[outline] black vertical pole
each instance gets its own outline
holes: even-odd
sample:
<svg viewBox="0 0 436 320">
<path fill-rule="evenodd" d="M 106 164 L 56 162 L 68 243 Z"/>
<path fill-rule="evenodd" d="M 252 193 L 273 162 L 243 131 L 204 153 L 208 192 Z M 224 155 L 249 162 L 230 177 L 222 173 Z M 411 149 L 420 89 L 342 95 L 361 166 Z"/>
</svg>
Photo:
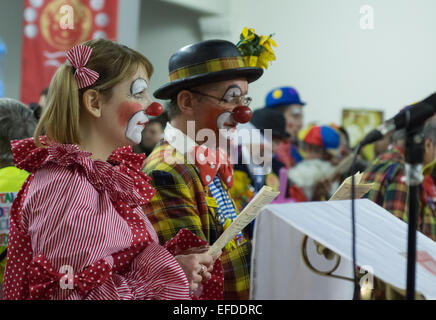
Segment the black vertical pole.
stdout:
<svg viewBox="0 0 436 320">
<path fill-rule="evenodd" d="M 358 281 L 357 270 L 356 246 L 356 224 L 355 201 L 355 186 L 354 167 L 358 157 L 361 147 L 360 143 L 356 148 L 354 152 L 353 160 L 351 165 L 349 175 L 351 175 L 351 203 L 352 237 L 352 257 L 353 273 L 354 285 L 353 296 L 353 300 L 360 300 L 360 286 Z"/>
<path fill-rule="evenodd" d="M 409 194 L 408 228 L 407 268 L 407 277 L 406 298 L 409 300 L 415 300 L 416 270 L 417 221 L 419 205 L 419 187 L 423 180 L 422 169 L 424 143 L 424 139 L 422 131 L 422 126 L 417 127 L 406 128 L 406 176 Z"/>
<path fill-rule="evenodd" d="M 408 228 L 408 240 L 407 263 L 407 296 L 406 294 L 408 300 L 415 300 L 415 288 L 416 266 L 416 250 L 417 220 L 418 205 L 419 197 L 418 199 L 419 186 L 409 186 L 409 205 Z"/>
</svg>

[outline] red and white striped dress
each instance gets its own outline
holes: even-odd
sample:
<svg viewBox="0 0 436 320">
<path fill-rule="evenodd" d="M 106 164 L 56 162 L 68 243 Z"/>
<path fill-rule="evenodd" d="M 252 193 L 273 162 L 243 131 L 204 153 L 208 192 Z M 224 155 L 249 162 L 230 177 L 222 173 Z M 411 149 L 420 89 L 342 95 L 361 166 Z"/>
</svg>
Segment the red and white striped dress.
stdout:
<svg viewBox="0 0 436 320">
<path fill-rule="evenodd" d="M 188 282 L 186 276 L 172 254 L 158 243 L 158 238 L 141 207 L 153 197 L 155 191 L 149 183 L 150 178 L 142 173 L 141 169 L 145 156 L 132 153 L 131 147 L 124 147 L 115 151 L 106 162 L 92 160 L 89 153 L 84 152 L 74 145 L 53 144 L 47 148 L 37 148 L 32 139 L 11 142 L 16 167 L 32 172 L 12 205 L 7 263 L 4 280 L 4 299 L 190 299 Z M 65 272 L 70 273 L 70 281 L 66 281 Z"/>
</svg>

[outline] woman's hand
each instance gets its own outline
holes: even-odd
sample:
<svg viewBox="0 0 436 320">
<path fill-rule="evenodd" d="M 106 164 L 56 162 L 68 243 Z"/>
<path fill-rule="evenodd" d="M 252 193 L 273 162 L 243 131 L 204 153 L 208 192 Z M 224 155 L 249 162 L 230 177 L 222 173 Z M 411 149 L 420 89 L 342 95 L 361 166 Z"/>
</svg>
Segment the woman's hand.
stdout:
<svg viewBox="0 0 436 320">
<path fill-rule="evenodd" d="M 192 291 L 196 291 L 198 287 L 201 282 L 207 282 L 211 277 L 211 273 L 213 269 L 214 264 L 221 254 L 221 252 L 214 256 L 210 256 L 207 252 L 210 247 L 198 247 L 196 248 L 192 248 L 181 252 L 177 252 L 175 257 L 187 276 L 191 292 Z"/>
</svg>

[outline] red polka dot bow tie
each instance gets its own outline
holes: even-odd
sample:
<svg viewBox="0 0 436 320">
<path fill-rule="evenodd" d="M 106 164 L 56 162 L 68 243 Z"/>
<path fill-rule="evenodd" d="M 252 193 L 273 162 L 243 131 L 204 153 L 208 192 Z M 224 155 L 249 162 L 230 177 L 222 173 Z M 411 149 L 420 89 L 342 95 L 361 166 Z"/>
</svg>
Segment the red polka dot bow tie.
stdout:
<svg viewBox="0 0 436 320">
<path fill-rule="evenodd" d="M 195 164 L 199 171 L 200 178 L 204 186 L 209 185 L 218 173 L 223 182 L 230 188 L 233 186 L 233 172 L 232 165 L 226 152 L 219 148 L 216 150 L 211 149 L 204 146 L 196 146 L 193 150 L 194 154 Z"/>
</svg>

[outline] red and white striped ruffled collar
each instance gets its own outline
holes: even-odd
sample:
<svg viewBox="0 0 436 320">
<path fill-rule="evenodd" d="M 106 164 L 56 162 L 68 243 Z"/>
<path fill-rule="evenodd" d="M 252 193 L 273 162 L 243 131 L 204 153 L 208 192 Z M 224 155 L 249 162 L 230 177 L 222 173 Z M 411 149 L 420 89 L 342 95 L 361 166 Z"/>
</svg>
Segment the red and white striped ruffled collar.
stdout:
<svg viewBox="0 0 436 320">
<path fill-rule="evenodd" d="M 102 192 L 106 191 L 112 201 L 121 201 L 129 205 L 137 205 L 142 206 L 149 202 L 154 195 L 156 191 L 150 184 L 151 178 L 144 174 L 141 170 L 145 159 L 145 155 L 132 153 L 132 146 L 126 146 L 115 150 L 109 157 L 107 162 L 90 159 L 91 153 L 82 151 L 77 145 L 53 143 L 44 148 L 40 148 L 35 145 L 33 138 L 11 141 L 12 152 L 16 166 L 20 169 L 30 172 L 34 172 L 48 165 L 56 165 L 68 168 L 80 168 L 83 173 L 98 192 Z M 141 184 L 141 189 L 135 186 Z"/>
</svg>

